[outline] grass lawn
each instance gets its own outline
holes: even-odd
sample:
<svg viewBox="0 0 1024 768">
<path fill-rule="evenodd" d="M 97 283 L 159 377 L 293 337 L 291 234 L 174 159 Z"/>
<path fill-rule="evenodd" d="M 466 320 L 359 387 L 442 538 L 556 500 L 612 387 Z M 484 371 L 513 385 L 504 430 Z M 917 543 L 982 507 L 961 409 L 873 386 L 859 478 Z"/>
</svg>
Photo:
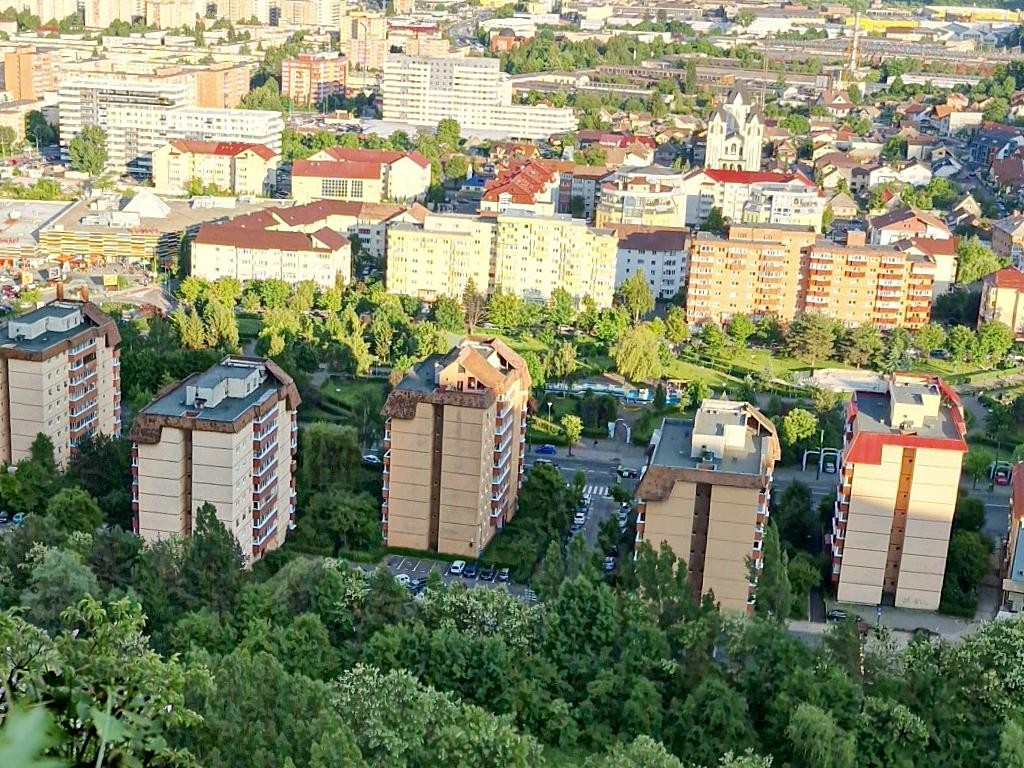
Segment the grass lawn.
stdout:
<svg viewBox="0 0 1024 768">
<path fill-rule="evenodd" d="M 689 382 L 695 380 L 701 381 L 712 387 L 723 387 L 739 383 L 739 378 L 702 366 L 677 359 L 672 361 L 663 374 L 665 378 Z"/>
<path fill-rule="evenodd" d="M 237 321 L 239 337 L 245 339 L 255 339 L 259 334 L 262 326 L 262 322 L 258 317 L 250 316 L 238 316 Z"/>
<path fill-rule="evenodd" d="M 327 378 L 320 387 L 321 397 L 324 401 L 347 410 L 351 410 L 362 403 L 369 402 L 378 402 L 383 404 L 387 394 L 387 382 L 382 380 L 365 379 L 361 380 L 344 380 L 332 378 Z"/>
</svg>

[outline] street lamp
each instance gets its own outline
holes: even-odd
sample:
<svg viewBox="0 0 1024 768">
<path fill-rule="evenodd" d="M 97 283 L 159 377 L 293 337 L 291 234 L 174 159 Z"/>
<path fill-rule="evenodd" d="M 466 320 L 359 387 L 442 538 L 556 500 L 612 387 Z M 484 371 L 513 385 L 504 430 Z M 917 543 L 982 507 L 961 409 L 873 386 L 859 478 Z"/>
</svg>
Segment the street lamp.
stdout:
<svg viewBox="0 0 1024 768">
<path fill-rule="evenodd" d="M 550 399 L 546 402 L 549 414 L 549 420 L 548 418 L 549 424 L 552 420 L 552 411 L 553 403 Z"/>
</svg>

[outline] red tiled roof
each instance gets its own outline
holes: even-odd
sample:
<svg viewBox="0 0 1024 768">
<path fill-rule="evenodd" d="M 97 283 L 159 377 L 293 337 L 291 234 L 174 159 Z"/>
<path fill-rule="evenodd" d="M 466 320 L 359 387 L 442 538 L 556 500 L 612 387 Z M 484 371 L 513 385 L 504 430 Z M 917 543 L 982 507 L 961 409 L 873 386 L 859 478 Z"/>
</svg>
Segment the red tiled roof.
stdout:
<svg viewBox="0 0 1024 768">
<path fill-rule="evenodd" d="M 267 161 L 278 154 L 263 144 L 237 142 L 223 142 L 188 140 L 174 140 L 170 142 L 173 147 L 184 153 L 226 156 L 236 156 L 249 149 Z"/>
<path fill-rule="evenodd" d="M 911 239 L 913 246 L 928 255 L 955 255 L 957 242 L 956 238 L 943 239 L 933 238 L 916 237 Z"/>
<path fill-rule="evenodd" d="M 642 226 L 636 225 L 614 225 L 610 228 L 618 235 L 618 248 L 629 250 L 668 251 L 680 251 L 684 249 L 689 232 L 687 228 Z"/>
<path fill-rule="evenodd" d="M 351 179 L 381 179 L 383 175 L 382 166 L 379 162 L 316 161 L 304 160 L 295 160 L 292 165 L 292 177 L 301 177 Z"/>
<path fill-rule="evenodd" d="M 336 160 L 349 162 L 385 164 L 390 165 L 405 157 L 409 158 L 425 169 L 430 166 L 430 161 L 423 155 L 417 151 L 407 153 L 399 151 L 350 148 L 336 146 L 327 148 L 323 151 Z"/>
<path fill-rule="evenodd" d="M 1014 267 L 1008 266 L 995 272 L 991 273 L 984 278 L 985 284 L 1000 288 L 1004 288 L 1024 292 L 1024 273 Z"/>
<path fill-rule="evenodd" d="M 194 243 L 263 249 L 271 249 L 301 251 L 332 251 L 337 250 L 349 242 L 345 237 L 326 228 L 319 230 L 312 236 L 306 233 L 233 226 L 231 221 L 217 224 L 202 224 L 194 239 Z"/>
<path fill-rule="evenodd" d="M 743 171 L 716 169 L 704 169 L 699 171 L 717 183 L 732 184 L 741 184 L 746 185 L 769 182 L 783 183 L 797 180 L 809 186 L 815 186 L 814 183 L 801 174 L 778 173 L 767 171 Z"/>
<path fill-rule="evenodd" d="M 486 184 L 482 200 L 490 202 L 497 202 L 502 195 L 510 195 L 513 202 L 525 204 L 533 204 L 546 187 L 557 182 L 557 172 L 537 162 L 528 162 L 502 173 Z"/>
</svg>

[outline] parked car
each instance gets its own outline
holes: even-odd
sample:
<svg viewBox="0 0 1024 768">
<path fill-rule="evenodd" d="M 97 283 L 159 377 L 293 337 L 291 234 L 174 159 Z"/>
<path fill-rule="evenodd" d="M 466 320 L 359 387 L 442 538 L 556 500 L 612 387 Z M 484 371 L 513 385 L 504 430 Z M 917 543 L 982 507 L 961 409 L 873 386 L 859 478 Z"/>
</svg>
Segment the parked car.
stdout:
<svg viewBox="0 0 1024 768">
<path fill-rule="evenodd" d="M 586 519 L 586 514 L 582 512 L 577 512 L 573 519 L 573 524 L 576 525 L 581 526 L 585 525 Z"/>
<path fill-rule="evenodd" d="M 555 467 L 557 466 L 552 460 L 546 459 L 541 458 L 534 461 L 534 466 L 550 466 Z"/>
<path fill-rule="evenodd" d="M 0 525 L 7 524 L 9 521 L 9 516 L 7 512 L 0 512 Z"/>
<path fill-rule="evenodd" d="M 362 456 L 362 464 L 369 466 L 380 466 L 382 462 L 380 458 L 373 454 L 366 454 Z"/>
<path fill-rule="evenodd" d="M 826 617 L 828 621 L 834 621 L 838 622 L 845 621 L 849 616 L 848 612 L 843 609 L 832 609 L 827 613 Z M 854 614 L 853 617 L 856 622 L 863 623 L 863 619 L 860 615 Z"/>
<path fill-rule="evenodd" d="M 636 478 L 640 475 L 637 469 L 630 468 L 619 466 L 616 471 L 619 477 L 624 478 Z"/>
<path fill-rule="evenodd" d="M 486 565 L 480 572 L 479 578 L 484 581 L 494 581 L 496 574 L 496 569 L 494 565 Z"/>
<path fill-rule="evenodd" d="M 15 525 L 21 525 L 26 518 L 26 514 L 21 512 L 14 514 L 11 522 Z"/>
<path fill-rule="evenodd" d="M 506 567 L 498 570 L 496 577 L 496 582 L 506 583 L 510 581 L 510 569 Z"/>
<path fill-rule="evenodd" d="M 466 565 L 461 574 L 463 578 L 470 579 L 476 579 L 479 572 L 479 564 L 474 560 Z"/>
<path fill-rule="evenodd" d="M 834 460 L 828 459 L 823 462 L 822 467 L 822 471 L 827 474 L 835 474 L 837 470 Z"/>
<path fill-rule="evenodd" d="M 616 558 L 611 556 L 607 556 L 604 560 L 604 571 L 608 573 L 614 570 L 617 562 Z"/>
<path fill-rule="evenodd" d="M 617 522 L 621 530 L 628 525 L 628 512 L 624 511 L 620 511 L 617 515 Z"/>
<path fill-rule="evenodd" d="M 462 575 L 467 566 L 466 562 L 462 560 L 456 560 L 451 563 L 448 569 L 448 574 L 457 576 Z"/>
<path fill-rule="evenodd" d="M 414 594 L 421 592 L 425 587 L 427 583 L 427 579 L 423 577 L 410 579 L 407 585 L 407 589 Z"/>
<path fill-rule="evenodd" d="M 400 573 L 395 575 L 396 580 L 401 584 L 407 588 L 408 588 L 411 580 L 410 576 L 408 574 Z"/>
<path fill-rule="evenodd" d="M 535 450 L 535 453 L 541 455 L 557 455 L 557 449 L 555 445 L 549 444 L 539 445 Z"/>
</svg>

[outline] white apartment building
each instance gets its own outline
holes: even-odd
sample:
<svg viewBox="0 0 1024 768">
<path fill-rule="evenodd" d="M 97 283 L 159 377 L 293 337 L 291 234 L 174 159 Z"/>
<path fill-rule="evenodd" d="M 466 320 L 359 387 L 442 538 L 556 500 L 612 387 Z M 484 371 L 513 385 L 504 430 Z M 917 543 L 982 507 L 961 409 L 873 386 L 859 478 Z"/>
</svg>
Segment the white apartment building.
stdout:
<svg viewBox="0 0 1024 768">
<path fill-rule="evenodd" d="M 799 184 L 769 182 L 752 185 L 750 189 L 750 197 L 744 205 L 742 215 L 742 223 L 761 224 L 801 225 L 820 230 L 826 201 L 823 195 L 818 189 Z"/>
<path fill-rule="evenodd" d="M 105 78 L 76 78 L 61 84 L 58 90 L 61 152 L 63 161 L 68 162 L 70 141 L 88 125 L 98 125 L 107 135 L 108 169 L 117 172 L 132 171 L 145 174 L 151 173 L 153 151 L 171 140 L 234 141 L 264 145 L 279 154 L 284 123 L 280 112 L 189 107 L 188 87 L 185 83 Z"/>
<path fill-rule="evenodd" d="M 571 108 L 513 105 L 511 84 L 508 75 L 500 71 L 498 59 L 482 58 L 435 58 L 394 55 L 389 57 L 384 66 L 381 87 L 384 120 L 420 126 L 435 126 L 441 119 L 452 118 L 458 121 L 464 133 L 478 131 L 514 138 L 533 140 L 576 130 L 577 121 Z"/>
<path fill-rule="evenodd" d="M 671 299 L 685 287 L 688 270 L 688 242 L 689 230 L 684 228 L 620 225 L 613 228 L 618 238 L 615 285 L 619 286 L 637 272 L 644 274 L 655 297 L 659 299 Z"/>
</svg>

